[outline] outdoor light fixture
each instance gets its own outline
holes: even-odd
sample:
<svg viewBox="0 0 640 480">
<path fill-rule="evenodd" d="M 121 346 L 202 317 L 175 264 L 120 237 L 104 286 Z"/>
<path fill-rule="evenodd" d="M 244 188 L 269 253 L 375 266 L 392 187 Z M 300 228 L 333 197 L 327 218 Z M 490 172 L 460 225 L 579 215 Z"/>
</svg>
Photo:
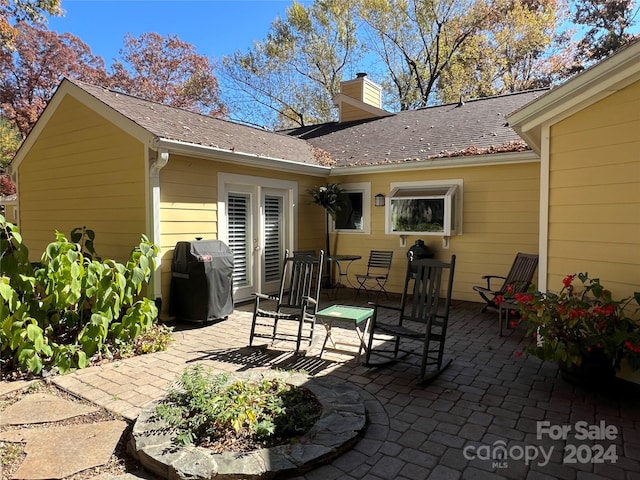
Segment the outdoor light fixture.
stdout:
<svg viewBox="0 0 640 480">
<path fill-rule="evenodd" d="M 385 204 L 385 195 L 380 193 L 380 194 L 375 195 L 375 206 L 384 206 Z"/>
</svg>

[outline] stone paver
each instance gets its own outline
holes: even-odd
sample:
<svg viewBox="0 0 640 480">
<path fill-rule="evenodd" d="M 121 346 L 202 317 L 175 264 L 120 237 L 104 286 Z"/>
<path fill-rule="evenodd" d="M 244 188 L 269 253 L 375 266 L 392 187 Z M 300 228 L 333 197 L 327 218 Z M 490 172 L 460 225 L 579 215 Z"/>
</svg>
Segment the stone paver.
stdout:
<svg viewBox="0 0 640 480">
<path fill-rule="evenodd" d="M 526 356 L 518 357 L 528 343 L 523 327 L 508 329 L 503 337 L 498 336 L 497 313 L 480 313 L 481 303 L 454 301 L 452 307 L 444 356 L 453 359 L 452 365 L 428 386 L 417 383 L 418 365 L 400 363 L 384 368 L 365 368 L 355 358 L 326 352 L 319 356 L 324 330 L 317 327 L 318 338 L 304 356 L 289 352 L 290 344 L 268 348 L 247 348 L 252 305 L 239 306 L 227 320 L 202 327 L 190 325 L 177 332 L 178 342 L 167 351 L 133 358 L 55 378 L 58 385 L 132 420 L 146 404 L 163 396 L 167 386 L 186 366 L 199 363 L 221 372 L 247 371 L 254 368 L 301 369 L 315 377 L 332 376 L 350 382 L 363 391 L 370 425 L 353 449 L 324 466 L 294 478 L 389 479 L 403 478 L 518 479 L 614 478 L 640 480 L 640 388 L 622 383 L 606 391 L 591 391 L 567 383 L 559 377 L 557 366 Z M 576 441 L 574 436 L 580 424 L 597 428 L 601 425 L 615 428 L 616 433 L 602 439 Z M 571 429 L 573 435 L 567 439 L 552 439 L 537 433 L 539 422 Z M 129 379 L 130 392 L 122 393 L 104 389 L 102 385 L 123 385 L 123 375 Z M 613 455 L 602 463 L 597 463 L 595 444 L 609 449 Z M 358 305 L 352 297 L 329 300 L 322 297 L 321 308 L 337 303 Z M 582 445 L 582 461 L 569 457 L 568 443 Z M 548 464 L 541 461 L 540 450 L 554 448 Z M 336 329 L 334 335 L 355 335 L 353 331 Z M 507 458 L 500 462 L 491 457 L 506 451 Z M 539 456 L 524 459 L 525 447 Z"/>
<path fill-rule="evenodd" d="M 90 468 L 107 463 L 128 424 L 123 421 L 115 420 L 113 421 L 56 427 L 16 430 L 0 433 L 0 440 L 16 442 L 25 442 L 26 457 L 13 478 L 26 480 L 49 479 L 61 479 Z"/>
<path fill-rule="evenodd" d="M 17 380 L 19 381 L 7 382 L 0 382 L 0 396 L 7 394 L 12 392 L 21 390 L 29 386 L 34 381 Z"/>
<path fill-rule="evenodd" d="M 49 422 L 54 422 L 91 413 L 97 411 L 98 407 L 86 406 L 75 402 L 71 402 L 51 394 L 41 393 L 33 393 L 26 396 L 17 402 L 3 410 L 0 420 L 0 425 L 12 425 L 35 424 Z"/>
</svg>

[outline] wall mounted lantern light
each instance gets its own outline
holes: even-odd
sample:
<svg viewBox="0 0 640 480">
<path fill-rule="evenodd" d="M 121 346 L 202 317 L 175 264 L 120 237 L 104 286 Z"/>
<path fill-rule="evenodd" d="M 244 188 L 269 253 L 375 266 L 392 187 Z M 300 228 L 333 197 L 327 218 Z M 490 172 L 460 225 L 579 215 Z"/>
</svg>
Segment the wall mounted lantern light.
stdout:
<svg viewBox="0 0 640 480">
<path fill-rule="evenodd" d="M 380 193 L 380 194 L 375 195 L 375 206 L 384 206 L 385 204 L 385 195 Z"/>
</svg>

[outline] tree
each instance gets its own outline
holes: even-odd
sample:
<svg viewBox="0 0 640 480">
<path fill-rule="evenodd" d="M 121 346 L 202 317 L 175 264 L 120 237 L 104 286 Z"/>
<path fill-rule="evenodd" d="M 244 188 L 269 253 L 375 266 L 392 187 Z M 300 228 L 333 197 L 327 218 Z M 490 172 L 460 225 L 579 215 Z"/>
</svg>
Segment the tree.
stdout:
<svg viewBox="0 0 640 480">
<path fill-rule="evenodd" d="M 0 116 L 0 172 L 9 164 L 19 147 L 22 140 L 22 136 L 15 126 L 14 126 L 6 119 Z"/>
<path fill-rule="evenodd" d="M 219 97 L 220 91 L 217 78 L 213 74 L 212 67 L 207 57 L 196 53 L 194 45 L 181 41 L 176 35 L 162 36 L 156 33 L 148 32 L 137 38 L 127 35 L 124 42 L 125 46 L 119 51 L 124 63 L 117 61 L 112 65 L 113 73 L 110 78 L 110 85 L 124 92 L 153 101 L 219 117 L 225 116 L 227 111 Z"/>
<path fill-rule="evenodd" d="M 395 90 L 395 96 L 401 110 L 423 107 L 431 103 L 440 77 L 451 64 L 457 53 L 485 27 L 495 14 L 492 4 L 479 0 L 362 0 L 360 16 L 367 24 L 375 41 L 370 42 L 372 50 L 379 56 L 386 66 L 391 83 L 387 85 Z"/>
<path fill-rule="evenodd" d="M 63 76 L 98 84 L 105 82 L 106 74 L 103 60 L 91 54 L 90 48 L 77 37 L 68 33 L 58 34 L 41 27 L 33 27 L 23 22 L 17 25 L 18 33 L 15 39 L 15 52 L 5 48 L 0 50 L 0 107 L 5 118 L 17 127 L 24 138 L 40 115 Z"/>
<path fill-rule="evenodd" d="M 485 27 L 469 38 L 454 55 L 449 65 L 443 70 L 438 82 L 438 98 L 444 102 L 454 102 L 462 98 L 476 98 L 549 86 L 557 72 L 559 62 L 549 60 L 549 52 L 567 40 L 558 34 L 559 25 L 565 18 L 561 2 L 557 0 L 497 0 L 494 7 L 498 12 Z"/>
<path fill-rule="evenodd" d="M 327 0 L 316 2 L 307 8 L 296 1 L 287 9 L 285 19 L 276 18 L 265 41 L 257 42 L 247 53 L 237 52 L 222 59 L 222 70 L 229 93 L 229 103 L 233 104 L 235 116 L 247 123 L 265 125 L 265 119 L 269 127 L 281 128 L 305 125 L 333 120 L 336 112 L 332 98 L 338 93 L 345 69 L 354 65 L 362 53 L 357 38 L 356 4 L 359 0 Z"/>
<path fill-rule="evenodd" d="M 18 34 L 18 30 L 15 25 L 20 22 L 41 24 L 46 20 L 44 14 L 58 15 L 62 13 L 60 6 L 60 0 L 0 0 L 0 48 L 13 48 L 15 39 Z"/>
<path fill-rule="evenodd" d="M 573 20 L 575 24 L 589 27 L 582 39 L 578 42 L 575 63 L 570 72 L 574 73 L 583 69 L 590 64 L 608 56 L 635 38 L 629 31 L 635 22 L 635 18 L 638 14 L 638 7 L 634 8 L 634 0 L 579 0 L 575 5 Z"/>
</svg>

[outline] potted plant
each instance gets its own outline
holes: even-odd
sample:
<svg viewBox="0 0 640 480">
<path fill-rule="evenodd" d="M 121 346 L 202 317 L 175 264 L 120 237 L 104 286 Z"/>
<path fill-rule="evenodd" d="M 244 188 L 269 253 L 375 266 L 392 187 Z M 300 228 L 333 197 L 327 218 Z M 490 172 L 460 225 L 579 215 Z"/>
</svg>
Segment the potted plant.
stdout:
<svg viewBox="0 0 640 480">
<path fill-rule="evenodd" d="M 590 278 L 586 272 L 566 276 L 563 280 L 563 286 L 559 293 L 540 293 L 533 287 L 526 293 L 507 293 L 504 297 L 513 297 L 517 302 L 521 320 L 527 324 L 527 334 L 534 337 L 535 341 L 528 349 L 529 353 L 543 360 L 557 361 L 564 379 L 580 383 L 589 383 L 611 379 L 620 368 L 622 359 L 626 358 L 632 370 L 640 368 L 640 322 L 637 317 L 640 293 L 621 300 L 613 299 L 611 292 L 603 287 L 598 278 Z"/>
<path fill-rule="evenodd" d="M 329 222 L 330 218 L 335 218 L 337 212 L 339 212 L 343 206 L 345 194 L 338 184 L 332 183 L 323 186 L 317 186 L 310 189 L 308 191 L 312 198 L 314 204 L 321 206 L 325 209 L 326 223 L 325 222 L 326 244 L 326 248 L 327 270 L 326 286 L 329 287 L 331 282 L 331 265 L 329 259 L 331 255 L 330 248 Z"/>
</svg>

